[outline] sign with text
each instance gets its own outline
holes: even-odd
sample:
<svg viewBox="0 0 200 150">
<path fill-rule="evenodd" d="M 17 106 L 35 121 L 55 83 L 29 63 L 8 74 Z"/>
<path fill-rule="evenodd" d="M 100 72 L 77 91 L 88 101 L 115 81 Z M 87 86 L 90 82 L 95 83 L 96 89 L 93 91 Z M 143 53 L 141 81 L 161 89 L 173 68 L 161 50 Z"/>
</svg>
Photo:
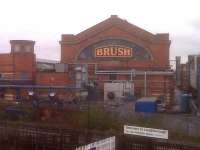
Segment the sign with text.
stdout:
<svg viewBox="0 0 200 150">
<path fill-rule="evenodd" d="M 138 45 L 132 41 L 129 41 L 122 38 L 106 38 L 108 39 L 101 40 L 95 43 L 91 43 L 91 44 L 83 48 L 80 52 L 77 58 L 79 59 L 77 60 L 99 60 L 97 61 L 104 60 L 109 60 L 113 61 L 113 59 L 116 60 L 124 61 L 131 60 L 152 60 L 153 58 L 150 50 L 145 48 L 146 47 L 142 47 L 142 45 Z"/>
<path fill-rule="evenodd" d="M 76 148 L 76 150 L 115 150 L 115 136 L 108 138 L 98 141 L 95 142 L 87 145 Z"/>
<path fill-rule="evenodd" d="M 151 128 L 140 127 L 134 126 L 130 126 L 124 125 L 124 134 L 138 135 L 139 136 L 151 137 L 155 138 L 168 139 L 168 130 L 164 130 Z"/>
<path fill-rule="evenodd" d="M 109 45 L 111 46 L 107 46 L 95 48 L 95 57 L 131 57 L 133 56 L 133 52 L 132 48 L 118 45 Z"/>
</svg>

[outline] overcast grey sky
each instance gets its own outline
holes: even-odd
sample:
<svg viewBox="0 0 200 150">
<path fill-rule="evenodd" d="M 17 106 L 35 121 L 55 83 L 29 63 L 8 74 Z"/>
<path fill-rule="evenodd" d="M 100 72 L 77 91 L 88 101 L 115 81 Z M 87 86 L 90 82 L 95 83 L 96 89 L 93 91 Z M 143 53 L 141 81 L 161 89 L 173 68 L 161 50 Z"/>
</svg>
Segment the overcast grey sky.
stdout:
<svg viewBox="0 0 200 150">
<path fill-rule="evenodd" d="M 171 45 L 170 51 L 172 60 L 176 55 L 180 55 L 186 58 L 188 54 L 196 54 L 200 53 L 200 0 L 0 0 L 0 52 L 9 52 L 10 50 L 9 40 L 19 39 L 36 40 L 36 46 L 35 46 L 37 57 L 41 58 L 56 59 L 60 59 L 60 48 L 59 41 L 61 37 L 61 34 L 67 33 L 72 34 L 76 34 L 106 19 L 112 15 L 117 15 L 121 18 L 144 29 L 153 33 L 165 32 L 170 33 Z"/>
</svg>

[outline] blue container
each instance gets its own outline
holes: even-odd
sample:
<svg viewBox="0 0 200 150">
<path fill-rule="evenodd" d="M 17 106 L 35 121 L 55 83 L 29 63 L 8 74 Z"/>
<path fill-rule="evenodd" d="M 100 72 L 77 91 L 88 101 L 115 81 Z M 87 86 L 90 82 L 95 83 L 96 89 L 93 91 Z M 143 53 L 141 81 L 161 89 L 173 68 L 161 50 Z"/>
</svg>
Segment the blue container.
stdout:
<svg viewBox="0 0 200 150">
<path fill-rule="evenodd" d="M 180 106 L 181 112 L 185 113 L 189 113 L 190 111 L 190 102 L 191 96 L 188 94 L 182 94 L 181 97 L 181 101 Z"/>
<path fill-rule="evenodd" d="M 140 112 L 153 113 L 157 112 L 157 98 L 153 97 L 145 97 L 143 98 L 142 98 L 138 100 L 137 101 L 135 104 L 135 112 Z"/>
<path fill-rule="evenodd" d="M 25 116 L 25 112 L 19 108 L 18 108 L 14 106 L 8 106 L 5 110 L 5 111 L 9 118 L 16 119 L 20 118 L 21 117 Z"/>
</svg>

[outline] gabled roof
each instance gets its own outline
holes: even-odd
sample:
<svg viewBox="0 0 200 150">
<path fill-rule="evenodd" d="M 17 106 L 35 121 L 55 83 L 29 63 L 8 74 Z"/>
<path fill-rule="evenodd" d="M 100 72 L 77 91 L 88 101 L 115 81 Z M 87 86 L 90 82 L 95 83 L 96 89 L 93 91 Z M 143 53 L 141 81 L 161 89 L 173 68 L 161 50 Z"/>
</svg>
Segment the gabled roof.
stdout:
<svg viewBox="0 0 200 150">
<path fill-rule="evenodd" d="M 90 28 L 83 31 L 76 35 L 68 34 L 66 34 L 62 35 L 62 41 L 68 41 L 72 42 L 73 41 L 80 42 L 80 41 L 88 38 L 98 34 L 99 33 L 105 31 L 105 30 L 114 26 L 124 31 L 139 37 L 145 40 L 154 40 L 169 41 L 169 34 L 153 34 L 130 23 L 125 20 L 122 19 L 115 15 L 111 15 L 111 17 L 95 25 Z"/>
</svg>

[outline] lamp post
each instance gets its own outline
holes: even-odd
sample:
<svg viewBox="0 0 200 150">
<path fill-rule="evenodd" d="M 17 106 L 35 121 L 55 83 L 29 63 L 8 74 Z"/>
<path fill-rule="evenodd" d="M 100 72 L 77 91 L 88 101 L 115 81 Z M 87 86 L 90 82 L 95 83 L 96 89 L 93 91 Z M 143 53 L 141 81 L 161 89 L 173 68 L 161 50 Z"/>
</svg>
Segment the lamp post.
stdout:
<svg viewBox="0 0 200 150">
<path fill-rule="evenodd" d="M 90 99 L 88 99 L 88 129 L 90 129 Z"/>
<path fill-rule="evenodd" d="M 28 95 L 30 100 L 33 100 L 33 97 L 34 93 L 31 89 L 29 92 L 28 90 Z"/>
<path fill-rule="evenodd" d="M 39 104 L 38 100 L 33 90 L 29 90 L 31 91 L 28 91 L 29 99 L 32 101 L 33 107 L 38 108 Z"/>
<path fill-rule="evenodd" d="M 54 103 L 53 104 L 55 103 L 55 97 L 56 93 L 51 91 L 50 90 L 49 97 L 50 101 Z"/>
<path fill-rule="evenodd" d="M 89 130 L 90 126 L 90 119 L 89 121 L 90 115 L 90 100 L 91 96 L 90 98 L 91 94 L 90 96 L 91 92 L 91 86 L 89 82 L 88 83 L 84 82 L 83 81 L 82 86 L 83 88 L 87 90 L 87 93 L 88 91 L 86 102 L 87 100 L 87 127 Z"/>
<path fill-rule="evenodd" d="M 87 100 L 87 129 L 88 131 L 90 128 L 90 104 L 91 94 L 90 96 L 91 92 L 91 84 L 89 83 L 85 84 L 84 83 L 84 88 L 87 89 L 88 93 Z M 89 142 L 89 132 L 87 131 L 87 139 Z"/>
</svg>

